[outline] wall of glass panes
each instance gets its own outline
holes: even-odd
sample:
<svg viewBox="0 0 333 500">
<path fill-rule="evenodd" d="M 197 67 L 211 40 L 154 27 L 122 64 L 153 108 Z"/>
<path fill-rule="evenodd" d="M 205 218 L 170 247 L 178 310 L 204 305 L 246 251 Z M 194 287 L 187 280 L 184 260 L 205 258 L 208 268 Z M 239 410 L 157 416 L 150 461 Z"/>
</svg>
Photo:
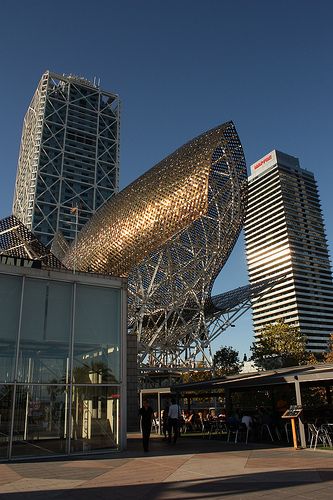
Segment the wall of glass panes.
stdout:
<svg viewBox="0 0 333 500">
<path fill-rule="evenodd" d="M 124 373 L 123 350 L 122 305 L 125 298 L 122 280 L 92 279 L 86 283 L 83 276 L 28 269 L 20 273 L 16 270 L 14 274 L 0 272 L 0 459 L 36 456 L 46 456 L 103 451 L 120 448 L 123 433 L 124 411 L 122 406 Z"/>
</svg>

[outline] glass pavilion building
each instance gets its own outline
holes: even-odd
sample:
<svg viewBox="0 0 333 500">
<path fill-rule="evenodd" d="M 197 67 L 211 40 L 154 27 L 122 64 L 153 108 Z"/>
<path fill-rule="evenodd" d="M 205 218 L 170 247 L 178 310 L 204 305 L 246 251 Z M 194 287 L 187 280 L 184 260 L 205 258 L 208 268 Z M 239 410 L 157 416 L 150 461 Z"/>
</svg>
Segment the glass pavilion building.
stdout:
<svg viewBox="0 0 333 500">
<path fill-rule="evenodd" d="M 27 259 L 2 256 L 0 266 L 0 323 L 1 327 L 0 376 L 0 460 L 23 457 L 63 455 L 124 448 L 126 436 L 126 374 L 126 281 L 122 279 L 60 270 L 35 269 L 37 261 Z"/>
</svg>

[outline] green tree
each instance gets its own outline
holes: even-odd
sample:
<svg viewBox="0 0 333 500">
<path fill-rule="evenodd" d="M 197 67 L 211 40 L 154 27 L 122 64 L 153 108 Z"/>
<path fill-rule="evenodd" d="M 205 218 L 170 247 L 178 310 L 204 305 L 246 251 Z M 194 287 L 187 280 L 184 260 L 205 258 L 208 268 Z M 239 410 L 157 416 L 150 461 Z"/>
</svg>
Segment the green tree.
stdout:
<svg viewBox="0 0 333 500">
<path fill-rule="evenodd" d="M 230 375 L 238 373 L 240 369 L 241 365 L 239 358 L 239 352 L 230 347 L 223 346 L 215 354 L 213 359 L 213 363 L 215 371 L 215 373 L 221 376 L 224 375 Z"/>
<path fill-rule="evenodd" d="M 264 327 L 261 332 L 258 339 L 253 343 L 251 348 L 252 352 L 252 358 L 259 367 L 266 369 L 273 369 L 301 364 L 305 362 L 307 358 L 306 350 L 306 337 L 300 331 L 298 327 L 286 323 L 281 319 L 275 323 L 271 324 Z"/>
<path fill-rule="evenodd" d="M 330 338 L 327 344 L 327 350 L 324 355 L 324 362 L 327 363 L 333 363 L 333 333 L 332 335 L 331 333 Z"/>
<path fill-rule="evenodd" d="M 191 370 L 182 374 L 182 383 L 199 382 L 206 381 L 211 379 L 213 374 L 212 370 Z"/>
</svg>

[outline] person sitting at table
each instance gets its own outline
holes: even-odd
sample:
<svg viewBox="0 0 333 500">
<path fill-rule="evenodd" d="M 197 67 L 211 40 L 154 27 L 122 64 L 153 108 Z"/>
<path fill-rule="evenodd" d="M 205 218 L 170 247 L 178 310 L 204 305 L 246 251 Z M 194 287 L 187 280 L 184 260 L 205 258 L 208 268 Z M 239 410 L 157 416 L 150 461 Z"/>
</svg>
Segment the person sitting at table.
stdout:
<svg viewBox="0 0 333 500">
<path fill-rule="evenodd" d="M 185 416 L 185 432 L 188 431 L 192 432 L 193 430 L 195 416 L 194 411 L 191 411 L 190 413 Z"/>
<path fill-rule="evenodd" d="M 221 409 L 219 416 L 218 414 L 218 419 L 222 422 L 226 422 L 227 418 L 226 410 L 225 409 Z"/>
</svg>

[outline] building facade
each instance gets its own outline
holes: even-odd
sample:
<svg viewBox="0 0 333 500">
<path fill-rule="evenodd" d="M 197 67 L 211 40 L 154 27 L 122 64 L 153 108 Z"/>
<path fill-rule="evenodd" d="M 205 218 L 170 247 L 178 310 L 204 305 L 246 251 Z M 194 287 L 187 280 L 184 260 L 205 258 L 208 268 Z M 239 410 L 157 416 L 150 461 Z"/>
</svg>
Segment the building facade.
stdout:
<svg viewBox="0 0 333 500">
<path fill-rule="evenodd" d="M 307 350 L 319 352 L 326 349 L 329 336 L 333 329 L 333 291 L 332 278 L 324 225 L 317 185 L 312 173 L 301 168 L 297 158 L 274 150 L 251 166 L 251 174 L 249 178 L 249 187 L 248 210 L 245 226 L 246 248 L 250 284 L 269 278 L 281 279 L 259 302 L 253 301 L 253 321 L 255 335 L 259 335 L 263 327 L 282 318 L 288 323 L 299 326 L 300 330 L 307 338 Z"/>
<path fill-rule="evenodd" d="M 42 77 L 25 116 L 20 149 L 13 207 L 13 213 L 31 230 L 35 233 L 43 245 L 50 245 L 56 232 L 61 232 L 67 241 L 75 240 L 75 235 L 97 209 L 118 191 L 119 179 L 119 99 L 117 95 L 101 90 L 99 86 L 80 77 L 60 75 L 47 71 Z"/>
<path fill-rule="evenodd" d="M 64 455 L 122 449 L 126 442 L 126 368 L 127 298 L 126 283 L 124 279 L 32 267 L 36 261 L 11 258 L 6 264 L 0 263 L 0 396 L 0 460 L 28 457 Z"/>
</svg>

